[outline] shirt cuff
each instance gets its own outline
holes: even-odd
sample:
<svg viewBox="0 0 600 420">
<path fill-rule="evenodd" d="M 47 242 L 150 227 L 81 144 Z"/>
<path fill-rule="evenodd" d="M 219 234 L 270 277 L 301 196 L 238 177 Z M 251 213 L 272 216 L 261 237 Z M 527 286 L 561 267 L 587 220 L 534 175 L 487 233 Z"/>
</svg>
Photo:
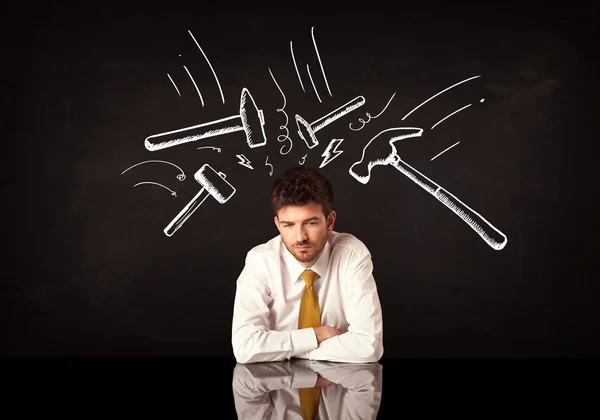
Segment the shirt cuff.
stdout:
<svg viewBox="0 0 600 420">
<path fill-rule="evenodd" d="M 290 333 L 293 349 L 293 353 L 296 354 L 302 353 L 311 350 L 316 349 L 318 346 L 315 330 L 311 327 L 291 331 Z"/>
<path fill-rule="evenodd" d="M 291 383 L 291 389 L 310 388 L 315 386 L 318 378 L 318 374 L 310 371 L 304 372 L 297 372 L 293 375 Z"/>
</svg>

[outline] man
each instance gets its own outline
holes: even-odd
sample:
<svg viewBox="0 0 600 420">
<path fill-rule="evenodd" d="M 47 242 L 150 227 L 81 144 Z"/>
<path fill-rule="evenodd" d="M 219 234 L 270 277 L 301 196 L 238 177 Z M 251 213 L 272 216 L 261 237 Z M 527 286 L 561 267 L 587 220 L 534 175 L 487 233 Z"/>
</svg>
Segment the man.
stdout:
<svg viewBox="0 0 600 420">
<path fill-rule="evenodd" d="M 333 231 L 337 213 L 333 209 L 333 191 L 330 182 L 315 170 L 301 167 L 288 169 L 276 180 L 271 193 L 274 221 L 280 234 L 263 244 L 256 246 L 247 253 L 244 267 L 237 280 L 233 311 L 232 332 L 233 353 L 238 363 L 270 362 L 294 358 L 353 363 L 377 362 L 383 355 L 382 313 L 378 293 L 372 272 L 373 266 L 370 252 L 362 242 L 352 235 Z"/>
</svg>

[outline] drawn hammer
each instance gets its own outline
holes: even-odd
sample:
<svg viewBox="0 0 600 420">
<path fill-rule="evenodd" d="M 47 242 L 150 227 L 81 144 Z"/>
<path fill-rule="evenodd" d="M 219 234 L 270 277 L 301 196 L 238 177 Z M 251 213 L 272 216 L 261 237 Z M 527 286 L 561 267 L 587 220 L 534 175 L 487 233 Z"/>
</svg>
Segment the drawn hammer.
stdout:
<svg viewBox="0 0 600 420">
<path fill-rule="evenodd" d="M 392 128 L 384 130 L 371 139 L 363 149 L 362 157 L 350 167 L 349 173 L 361 183 L 366 184 L 370 179 L 372 168 L 377 165 L 390 165 L 394 167 L 432 195 L 456 214 L 481 236 L 486 243 L 496 250 L 500 250 L 504 248 L 507 242 L 506 236 L 492 225 L 479 214 L 465 204 L 452 194 L 403 161 L 398 155 L 394 142 L 408 138 L 421 136 L 423 130 L 419 128 L 405 127 L 403 128 Z"/>
<path fill-rule="evenodd" d="M 229 200 L 234 194 L 236 190 L 229 182 L 225 180 L 225 174 L 220 172 L 218 174 L 209 164 L 204 164 L 194 175 L 195 180 L 203 187 L 200 190 L 190 201 L 169 224 L 163 231 L 168 237 L 172 236 L 204 201 L 210 196 L 214 197 L 219 203 L 223 204 Z"/>
<path fill-rule="evenodd" d="M 146 148 L 150 151 L 155 151 L 205 138 L 212 137 L 238 131 L 245 131 L 248 146 L 252 148 L 263 146 L 267 143 L 267 138 L 264 129 L 265 121 L 263 111 L 259 110 L 253 98 L 250 94 L 248 90 L 244 87 L 241 92 L 239 114 L 221 119 L 201 124 L 153 135 L 146 138 L 144 143 Z"/>
<path fill-rule="evenodd" d="M 298 134 L 301 139 L 305 141 L 307 147 L 311 149 L 317 146 L 319 143 L 315 133 L 329 124 L 361 106 L 365 103 L 365 98 L 362 96 L 358 96 L 340 107 L 310 124 L 297 113 L 295 117 L 298 129 Z"/>
</svg>

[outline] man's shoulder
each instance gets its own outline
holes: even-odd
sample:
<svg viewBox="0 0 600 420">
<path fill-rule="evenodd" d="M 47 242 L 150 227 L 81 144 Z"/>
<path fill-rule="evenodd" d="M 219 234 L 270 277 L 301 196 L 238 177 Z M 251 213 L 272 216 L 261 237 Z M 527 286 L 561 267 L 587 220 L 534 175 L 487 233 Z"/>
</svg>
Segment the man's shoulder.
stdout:
<svg viewBox="0 0 600 420">
<path fill-rule="evenodd" d="M 247 262 L 258 262 L 263 261 L 270 258 L 278 258 L 280 253 L 281 240 L 281 236 L 278 235 L 265 242 L 260 244 L 253 247 L 247 252 L 246 259 Z"/>
<path fill-rule="evenodd" d="M 354 235 L 349 233 L 337 232 L 333 231 L 335 232 L 331 232 L 329 240 L 331 246 L 332 252 L 353 253 L 360 254 L 358 255 L 370 254 L 369 250 L 365 243 Z"/>
</svg>

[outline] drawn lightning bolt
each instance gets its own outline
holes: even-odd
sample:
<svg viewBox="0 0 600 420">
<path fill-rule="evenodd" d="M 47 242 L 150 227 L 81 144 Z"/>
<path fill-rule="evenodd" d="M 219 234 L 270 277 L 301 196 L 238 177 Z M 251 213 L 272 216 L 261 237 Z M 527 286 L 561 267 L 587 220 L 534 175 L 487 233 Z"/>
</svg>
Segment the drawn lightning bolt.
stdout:
<svg viewBox="0 0 600 420">
<path fill-rule="evenodd" d="M 325 166 L 342 153 L 344 152 L 341 150 L 338 151 L 337 148 L 345 139 L 332 139 L 326 149 L 320 157 L 325 157 L 324 158 L 319 168 L 321 168 Z"/>
<path fill-rule="evenodd" d="M 253 170 L 253 167 L 251 166 L 251 162 L 249 161 L 247 157 L 246 157 L 242 154 L 240 154 L 236 155 L 236 157 L 241 160 L 240 161 L 236 163 L 240 163 L 239 164 Z"/>
</svg>

